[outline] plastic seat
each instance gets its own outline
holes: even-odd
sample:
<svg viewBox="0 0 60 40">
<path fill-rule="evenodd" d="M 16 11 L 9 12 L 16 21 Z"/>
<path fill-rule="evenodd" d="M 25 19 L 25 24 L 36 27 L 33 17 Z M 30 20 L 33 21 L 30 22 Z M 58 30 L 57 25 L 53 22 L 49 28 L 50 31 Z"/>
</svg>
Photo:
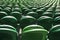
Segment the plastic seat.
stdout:
<svg viewBox="0 0 60 40">
<path fill-rule="evenodd" d="M 60 9 L 56 9 L 55 12 L 60 12 Z"/>
<path fill-rule="evenodd" d="M 27 8 L 31 9 L 34 7 L 30 6 Z"/>
<path fill-rule="evenodd" d="M 2 18 L 1 18 L 0 22 L 1 20 L 1 24 L 6 24 L 14 26 L 16 29 L 17 19 L 15 17 L 11 16 L 6 16 Z"/>
<path fill-rule="evenodd" d="M 0 25 L 0 39 L 3 40 L 17 40 L 17 36 L 18 34 L 16 30 L 13 26 L 7 25 Z"/>
<path fill-rule="evenodd" d="M 57 4 L 56 9 L 60 9 L 60 6 L 58 5 Z"/>
<path fill-rule="evenodd" d="M 0 5 L 1 8 L 3 8 L 3 5 Z"/>
<path fill-rule="evenodd" d="M 54 25 L 60 24 L 60 16 L 59 16 L 55 18 L 53 24 Z"/>
<path fill-rule="evenodd" d="M 46 16 L 53 17 L 53 13 L 51 12 L 45 12 L 41 15 L 44 16 Z"/>
<path fill-rule="evenodd" d="M 3 17 L 8 15 L 6 12 L 2 11 L 0 11 L 0 19 Z"/>
<path fill-rule="evenodd" d="M 54 9 L 52 7 L 47 10 L 45 11 L 49 12 L 53 12 Z"/>
<path fill-rule="evenodd" d="M 43 15 L 41 14 L 45 11 L 38 9 L 40 10 L 35 11 L 37 12 L 39 17 Z"/>
<path fill-rule="evenodd" d="M 37 8 L 32 8 L 32 11 L 36 12 Z"/>
<path fill-rule="evenodd" d="M 20 12 L 20 8 L 16 7 L 18 8 L 14 8 L 13 11 L 14 12 L 15 11 Z"/>
<path fill-rule="evenodd" d="M 37 18 L 38 18 L 38 13 L 34 12 L 28 12 L 27 15 Z"/>
<path fill-rule="evenodd" d="M 48 36 L 49 40 L 60 40 L 60 24 L 58 25 L 56 25 L 51 28 L 49 33 Z"/>
<path fill-rule="evenodd" d="M 46 7 L 45 5 L 45 9 L 48 9 L 49 7 L 49 3 Z"/>
<path fill-rule="evenodd" d="M 22 10 L 23 11 L 27 10 L 27 8 L 23 7 Z"/>
<path fill-rule="evenodd" d="M 27 9 L 21 12 L 23 13 L 21 14 L 25 15 L 33 10 Z"/>
<path fill-rule="evenodd" d="M 42 26 L 46 29 L 49 30 L 52 26 L 53 18 L 48 16 L 40 16 L 42 17 L 38 18 L 38 24 Z"/>
<path fill-rule="evenodd" d="M 0 25 L 0 28 L 8 28 L 16 31 L 16 30 L 13 26 L 4 24 L 2 25 Z"/>
<path fill-rule="evenodd" d="M 55 13 L 54 18 L 60 16 L 60 15 L 59 11 L 58 13 Z"/>
<path fill-rule="evenodd" d="M 10 7 L 6 7 L 6 9 L 5 7 L 3 11 L 9 14 L 7 15 L 10 15 L 11 11 L 12 11 Z"/>
<path fill-rule="evenodd" d="M 29 25 L 24 28 L 23 31 L 35 29 L 44 29 L 42 26 L 38 25 L 34 25 L 36 24 L 32 25 Z"/>
<path fill-rule="evenodd" d="M 21 17 L 20 22 L 21 28 L 25 28 L 23 27 L 33 24 L 35 24 L 36 19 L 34 17 L 30 16 L 22 16 L 22 19 Z"/>
<path fill-rule="evenodd" d="M 0 11 L 4 10 L 2 9 L 4 8 L 0 7 Z"/>
<path fill-rule="evenodd" d="M 57 6 L 55 12 L 60 12 L 60 6 Z"/>
<path fill-rule="evenodd" d="M 6 6 L 12 8 L 12 4 L 10 4 L 8 5 Z"/>
<path fill-rule="evenodd" d="M 22 18 L 22 13 L 15 11 L 16 12 L 11 12 L 11 14 L 9 15 L 13 16 L 19 20 L 20 20 L 21 16 Z"/>
<path fill-rule="evenodd" d="M 31 26 L 31 28 L 29 26 L 27 31 L 27 27 L 23 29 L 24 31 L 22 32 L 22 40 L 45 40 L 48 33 L 48 31 L 39 26 L 39 28 L 38 28 L 38 26 Z M 35 27 L 33 28 L 33 27 Z M 34 29 L 34 28 L 36 28 Z M 39 29 L 39 28 L 41 28 Z"/>
<path fill-rule="evenodd" d="M 47 7 L 44 7 L 40 9 L 46 11 L 48 8 Z"/>
<path fill-rule="evenodd" d="M 1 8 L 4 8 L 5 7 L 4 3 L 3 5 L 0 5 Z"/>
<path fill-rule="evenodd" d="M 19 8 L 19 5 L 17 4 L 15 4 L 14 8 Z"/>
<path fill-rule="evenodd" d="M 41 6 L 36 9 L 39 9 L 44 8 Z"/>
</svg>

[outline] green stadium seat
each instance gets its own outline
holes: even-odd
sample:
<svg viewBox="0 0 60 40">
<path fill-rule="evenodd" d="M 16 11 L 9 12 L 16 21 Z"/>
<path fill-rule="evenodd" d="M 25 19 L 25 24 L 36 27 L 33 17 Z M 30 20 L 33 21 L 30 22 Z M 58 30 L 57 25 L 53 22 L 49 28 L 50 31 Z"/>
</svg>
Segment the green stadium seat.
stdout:
<svg viewBox="0 0 60 40">
<path fill-rule="evenodd" d="M 48 31 L 44 29 L 43 28 L 42 26 L 38 26 L 34 25 L 36 26 L 31 26 L 31 29 L 29 25 L 29 28 L 28 26 L 23 29 L 22 36 L 22 40 L 45 40 L 48 33 Z M 38 29 L 38 27 L 39 27 L 39 28 Z M 35 29 L 34 30 L 34 28 L 35 28 Z"/>
<path fill-rule="evenodd" d="M 22 12 L 28 9 L 26 8 L 22 8 Z"/>
<path fill-rule="evenodd" d="M 12 29 L 16 31 L 16 30 L 13 26 L 9 25 L 8 25 L 2 24 L 4 25 L 0 25 L 0 28 L 7 28 Z"/>
<path fill-rule="evenodd" d="M 44 13 L 47 9 L 48 8 L 44 7 L 40 9 L 43 10 Z"/>
<path fill-rule="evenodd" d="M 32 8 L 32 11 L 36 12 L 37 8 Z"/>
<path fill-rule="evenodd" d="M 60 9 L 56 9 L 55 12 L 60 12 Z"/>
<path fill-rule="evenodd" d="M 42 26 L 38 25 L 34 25 L 36 24 L 32 25 L 29 25 L 24 28 L 23 31 L 35 29 L 44 29 Z"/>
<path fill-rule="evenodd" d="M 60 16 L 59 16 L 55 18 L 54 17 L 53 25 L 55 25 L 60 24 Z"/>
<path fill-rule="evenodd" d="M 33 24 L 35 24 L 36 20 L 34 17 L 30 16 L 22 16 L 22 19 L 21 17 L 20 22 L 21 28 L 25 28 L 23 27 Z"/>
<path fill-rule="evenodd" d="M 2 7 L 2 5 L 0 5 L 1 9 Z"/>
<path fill-rule="evenodd" d="M 34 7 L 30 6 L 27 8 L 31 9 Z"/>
<path fill-rule="evenodd" d="M 17 19 L 15 17 L 11 16 L 6 16 L 2 18 L 1 18 L 0 22 L 1 20 L 1 24 L 5 24 L 14 26 L 16 29 Z"/>
<path fill-rule="evenodd" d="M 4 8 L 0 7 L 0 11 L 4 10 L 2 9 Z"/>
<path fill-rule="evenodd" d="M 37 18 L 38 18 L 38 13 L 34 12 L 28 12 L 27 15 Z"/>
<path fill-rule="evenodd" d="M 0 19 L 3 17 L 8 15 L 6 12 L 2 11 L 0 11 Z"/>
<path fill-rule="evenodd" d="M 14 8 L 13 11 L 15 11 L 20 12 L 20 8 L 16 7 L 18 8 Z"/>
<path fill-rule="evenodd" d="M 33 10 L 27 9 L 21 12 L 23 13 L 21 14 L 25 15 Z"/>
<path fill-rule="evenodd" d="M 40 10 L 35 11 L 38 13 L 38 17 L 42 16 L 42 13 L 45 11 L 38 9 Z"/>
<path fill-rule="evenodd" d="M 60 24 L 58 25 L 56 25 L 51 28 L 49 33 L 48 36 L 49 40 L 60 40 Z"/>
<path fill-rule="evenodd" d="M 53 12 L 54 9 L 52 7 L 47 10 L 45 11 L 49 12 Z"/>
<path fill-rule="evenodd" d="M 60 6 L 57 6 L 55 12 L 60 12 Z"/>
<path fill-rule="evenodd" d="M 15 4 L 14 8 L 19 8 L 19 5 L 17 4 Z"/>
<path fill-rule="evenodd" d="M 11 11 L 12 11 L 10 7 L 6 7 L 6 9 L 5 7 L 3 11 L 9 14 L 7 15 L 10 15 Z"/>
<path fill-rule="evenodd" d="M 45 12 L 41 15 L 44 16 L 46 16 L 53 17 L 53 13 L 51 12 Z"/>
<path fill-rule="evenodd" d="M 57 18 L 55 17 L 60 16 L 60 13 L 58 12 L 54 14 L 54 18 Z"/>
<path fill-rule="evenodd" d="M 18 34 L 16 30 L 13 26 L 7 25 L 0 25 L 0 40 L 17 40 L 17 36 Z"/>
<path fill-rule="evenodd" d="M 36 9 L 39 9 L 44 8 L 41 6 Z"/>
<path fill-rule="evenodd" d="M 0 5 L 1 8 L 4 8 L 5 5 Z"/>
<path fill-rule="evenodd" d="M 12 8 L 12 4 L 10 4 L 8 5 L 6 6 Z"/>
<path fill-rule="evenodd" d="M 50 30 L 50 29 L 52 26 L 53 18 L 48 16 L 40 16 L 42 17 L 38 18 L 38 24 L 44 27 L 45 29 Z"/>
<path fill-rule="evenodd" d="M 21 16 L 22 18 L 22 13 L 15 11 L 16 12 L 11 12 L 10 15 L 15 17 L 16 18 L 18 19 L 16 20 L 20 20 Z"/>
</svg>

